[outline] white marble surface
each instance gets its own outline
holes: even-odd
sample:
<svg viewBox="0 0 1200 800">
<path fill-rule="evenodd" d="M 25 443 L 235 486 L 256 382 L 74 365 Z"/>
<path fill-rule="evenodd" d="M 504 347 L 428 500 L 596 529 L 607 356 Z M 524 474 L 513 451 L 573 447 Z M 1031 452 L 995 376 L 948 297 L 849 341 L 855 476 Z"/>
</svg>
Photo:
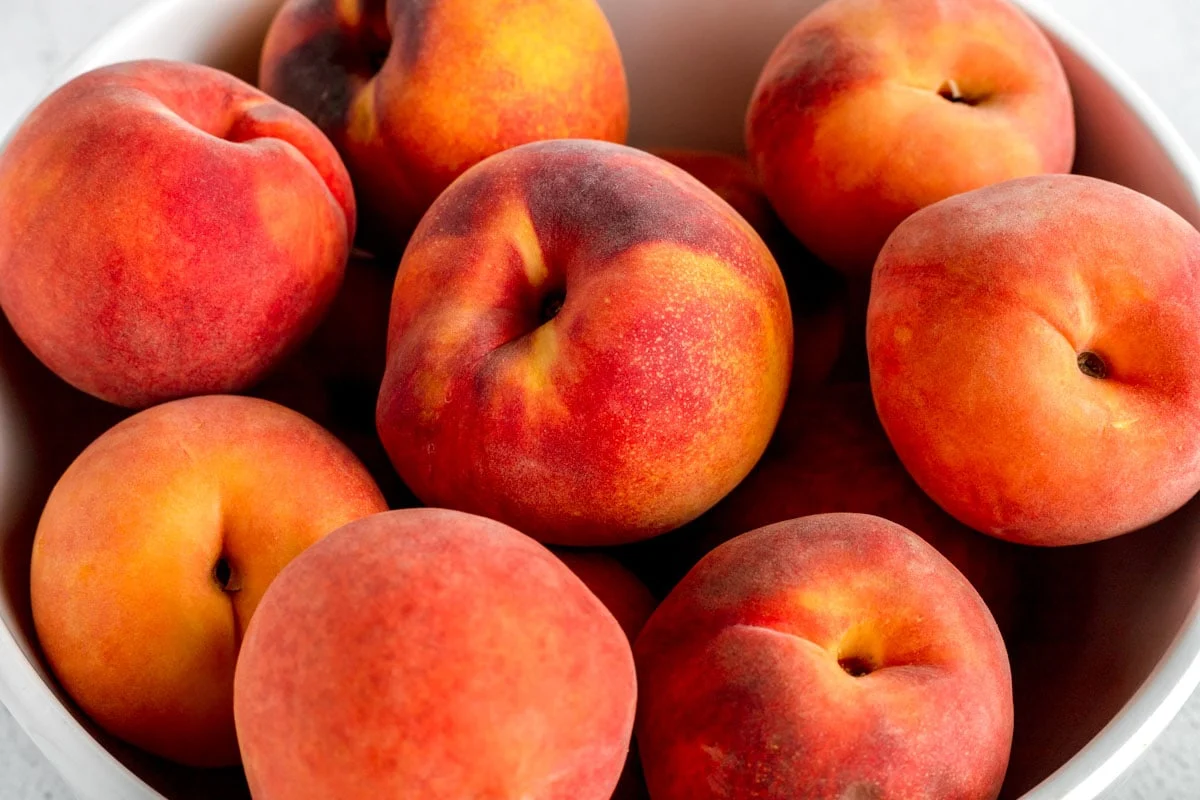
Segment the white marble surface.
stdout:
<svg viewBox="0 0 1200 800">
<path fill-rule="evenodd" d="M 1200 149 L 1200 24 L 1199 0 L 1045 0 L 1095 40 L 1151 94 L 1195 149 Z M 0 0 L 0 133 L 17 120 L 64 62 L 136 5 L 141 0 Z M 1138 764 L 1106 795 L 1107 800 L 1193 800 L 1200 797 L 1200 698 L 1198 694 Z M 0 798 L 7 800 L 70 800 L 68 790 L 5 710 L 0 706 Z"/>
</svg>

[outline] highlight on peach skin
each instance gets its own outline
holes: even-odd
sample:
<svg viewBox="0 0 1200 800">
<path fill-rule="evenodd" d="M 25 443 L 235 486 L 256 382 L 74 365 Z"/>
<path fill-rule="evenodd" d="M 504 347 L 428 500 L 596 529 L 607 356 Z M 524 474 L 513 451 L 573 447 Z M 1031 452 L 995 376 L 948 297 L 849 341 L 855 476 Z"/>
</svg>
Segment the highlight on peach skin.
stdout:
<svg viewBox="0 0 1200 800">
<path fill-rule="evenodd" d="M 376 515 L 345 526 L 295 560 L 270 587 L 247 633 L 236 674 L 235 701 L 237 728 L 251 791 L 256 800 L 411 797 L 438 800 L 484 797 L 609 800 L 628 752 L 636 701 L 636 680 L 630 645 L 611 613 L 557 557 L 531 539 L 498 522 L 449 510 L 412 509 Z"/>
<path fill-rule="evenodd" d="M 226 73 L 198 65 L 161 61 L 139 61 L 101 68 L 68 82 L 32 111 L 0 155 L 0 304 L 20 338 L 49 368 L 75 387 L 116 404 L 137 408 L 188 395 L 240 391 L 258 380 L 315 327 L 339 287 L 355 225 L 355 204 L 348 175 L 331 143 L 304 117 Z"/>
<path fill-rule="evenodd" d="M 636 733 L 650 795 L 655 800 L 698 800 L 749 796 L 762 800 L 940 797 L 991 800 L 998 795 L 1008 762 L 1013 726 L 1012 680 L 1004 644 L 987 608 L 965 579 L 927 543 L 898 525 L 867 515 L 828 514 L 784 522 L 739 536 L 708 554 L 657 608 L 635 645 L 640 697 Z"/>
<path fill-rule="evenodd" d="M 233 680 L 241 637 L 269 583 L 292 558 L 330 532 L 355 519 L 387 509 L 382 497 L 362 465 L 331 435 L 301 415 L 263 400 L 228 396 L 207 396 L 176 401 L 146 410 L 116 425 L 84 450 L 55 486 L 40 520 L 33 545 L 31 591 L 33 618 L 46 659 L 66 691 L 95 722 L 112 734 L 150 752 L 188 765 L 210 767 L 238 763 L 233 714 Z"/>
<path fill-rule="evenodd" d="M 778 268 L 759 236 L 716 195 L 681 170 L 638 150 L 594 141 L 560 141 L 526 145 L 493 157 L 469 171 L 436 202 L 412 238 L 396 277 L 389 333 L 388 364 L 376 411 L 379 433 L 402 479 L 425 504 L 455 508 L 504 521 L 542 541 L 571 545 L 613 544 L 652 537 L 697 517 L 736 485 L 760 457 L 780 414 L 789 378 L 792 342 L 788 297 Z"/>
<path fill-rule="evenodd" d="M 1047 37 L 1009 0 L 829 0 L 803 19 L 780 43 L 760 76 L 745 123 L 748 151 L 773 206 L 793 233 L 823 261 L 852 277 L 867 276 L 889 233 L 911 213 L 949 196 L 1013 178 L 1042 173 L 1069 172 L 1074 158 L 1075 131 L 1072 101 L 1064 71 Z"/>
<path fill-rule="evenodd" d="M 261 56 L 260 84 L 264 90 L 313 119 L 337 144 L 356 183 L 368 247 L 398 255 L 421 215 L 454 178 L 488 156 L 530 141 L 560 138 L 589 138 L 624 143 L 628 124 L 628 93 L 620 51 L 603 12 L 594 0 L 434 0 L 384 3 L 377 0 L 290 0 L 282 6 L 269 31 Z"/>
<path fill-rule="evenodd" d="M 898 454 L 918 484 L 948 512 L 975 529 L 1024 545 L 1071 545 L 1107 538 L 1149 525 L 1178 509 L 1200 490 L 1200 374 L 1193 365 L 1200 348 L 1200 285 L 1200 233 L 1173 211 L 1134 190 L 1081 176 L 1042 176 L 1005 183 L 946 200 L 913 216 L 898 228 L 879 257 L 872 286 L 867 333 L 872 386 L 881 421 Z"/>
<path fill-rule="evenodd" d="M 913 482 L 894 452 L 877 417 L 868 385 L 848 383 L 795 392 L 789 399 L 768 450 L 750 475 L 715 507 L 688 527 L 678 546 L 699 556 L 740 534 L 774 523 L 817 514 L 842 512 L 868 514 L 888 519 L 919 535 L 961 571 L 985 601 L 1003 633 L 1009 633 L 1016 614 L 1017 576 L 1017 548 L 972 530 L 945 513 Z"/>
</svg>

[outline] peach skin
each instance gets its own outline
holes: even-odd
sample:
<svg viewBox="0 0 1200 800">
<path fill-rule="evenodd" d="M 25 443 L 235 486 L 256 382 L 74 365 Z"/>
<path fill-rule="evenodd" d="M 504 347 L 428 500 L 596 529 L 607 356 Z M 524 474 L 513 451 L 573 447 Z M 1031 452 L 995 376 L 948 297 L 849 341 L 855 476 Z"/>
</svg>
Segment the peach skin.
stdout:
<svg viewBox="0 0 1200 800">
<path fill-rule="evenodd" d="M 965 579 L 929 545 L 897 524 L 862 514 L 828 514 L 784 522 L 741 535 L 714 550 L 693 569 L 656 610 L 635 645 L 640 697 L 636 733 L 650 795 L 655 800 L 767 800 L 877 798 L 992 800 L 999 794 L 1009 756 L 1013 727 L 1011 676 L 1004 644 L 987 608 Z"/>
<path fill-rule="evenodd" d="M 867 514 L 889 519 L 922 537 L 960 570 L 984 599 L 1002 631 L 1008 633 L 1015 615 L 1017 548 L 971 530 L 944 512 L 918 488 L 894 453 L 876 415 L 869 387 L 864 384 L 840 384 L 796 393 L 790 398 L 766 453 L 749 476 L 720 503 L 685 529 L 678 548 L 700 555 L 736 536 L 763 526 L 809 515 L 840 512 Z"/>
<path fill-rule="evenodd" d="M 238 762 L 233 715 L 234 670 L 243 632 L 271 580 L 293 557 L 331 531 L 352 520 L 387 509 L 378 490 L 360 463 L 335 438 L 301 415 L 259 399 L 209 395 L 172 402 L 136 414 L 103 434 L 76 459 L 52 491 L 36 531 L 31 568 L 32 610 L 40 644 L 55 675 L 85 713 L 108 732 L 150 752 L 188 765 L 208 767 Z"/>
<path fill-rule="evenodd" d="M 628 752 L 636 701 L 636 679 L 630 647 L 620 627 L 603 605 L 558 558 L 529 538 L 498 522 L 444 509 L 410 509 L 377 515 L 347 525 L 298 557 L 269 588 L 247 633 L 235 680 L 235 715 L 249 786 L 255 800 L 461 800 L 465 798 L 521 798 L 529 800 L 609 800 Z"/>
<path fill-rule="evenodd" d="M 555 549 L 555 553 L 604 605 L 613 615 L 632 644 L 655 608 L 656 600 L 644 583 L 617 560 L 602 553 L 591 551 Z M 643 778 L 635 747 L 631 749 L 611 800 L 647 800 Z"/>
<path fill-rule="evenodd" d="M 881 421 L 898 454 L 918 484 L 947 511 L 976 530 L 1027 545 L 1069 545 L 1107 538 L 1151 524 L 1179 508 L 1200 489 L 1200 374 L 1192 364 L 1200 346 L 1200 233 L 1168 208 L 1127 188 L 1080 176 L 1044 176 L 1010 182 L 944 201 L 913 216 L 896 231 L 880 256 L 873 281 L 867 331 L 872 388 Z"/>
<path fill-rule="evenodd" d="M 350 180 L 333 146 L 308 120 L 234 77 L 205 66 L 162 61 L 139 61 L 101 68 L 73 80 L 51 95 L 23 122 L 0 157 L 0 304 L 20 338 L 48 367 L 77 388 L 121 406 L 140 407 L 187 395 L 240 391 L 259 379 L 315 328 L 341 282 L 356 218 Z"/>
<path fill-rule="evenodd" d="M 686 171 L 726 201 L 763 237 L 781 269 L 790 298 L 794 332 L 793 387 L 803 387 L 823 383 L 831 376 L 842 354 L 847 322 L 845 292 L 838 275 L 819 261 L 791 235 L 772 209 L 749 162 L 743 157 L 713 151 L 678 149 L 657 149 L 650 152 Z"/>
<path fill-rule="evenodd" d="M 315 121 L 336 143 L 350 169 L 362 207 L 365 244 L 378 252 L 399 255 L 409 234 L 434 199 L 463 171 L 492 154 L 535 140 L 584 137 L 624 143 L 628 124 L 628 92 L 620 53 L 605 15 L 593 0 L 291 0 L 282 6 L 266 38 L 261 60 L 260 87 Z"/>
<path fill-rule="evenodd" d="M 492 157 L 466 173 L 435 203 L 414 235 L 397 274 L 391 310 L 387 367 L 376 412 L 380 436 L 404 482 L 428 505 L 450 507 L 504 521 L 540 540 L 565 545 L 611 544 L 649 538 L 698 516 L 738 483 L 762 454 L 782 408 L 792 356 L 791 318 L 783 278 L 762 239 L 727 204 L 685 172 L 639 150 L 600 142 L 567 140 L 526 145 Z"/>
<path fill-rule="evenodd" d="M 555 553 L 604 605 L 612 613 L 632 644 L 655 607 L 656 602 L 649 590 L 635 575 L 614 558 L 598 552 L 556 549 Z"/>
<path fill-rule="evenodd" d="M 788 33 L 769 60 L 755 90 L 746 121 L 747 149 L 773 206 L 785 223 L 820 259 L 853 278 L 867 276 L 890 231 L 914 211 L 950 196 L 1015 177 L 1070 171 L 1074 156 L 1075 134 L 1072 100 L 1065 74 L 1050 43 L 1032 21 L 1007 0 L 831 0 L 816 9 Z"/>
</svg>

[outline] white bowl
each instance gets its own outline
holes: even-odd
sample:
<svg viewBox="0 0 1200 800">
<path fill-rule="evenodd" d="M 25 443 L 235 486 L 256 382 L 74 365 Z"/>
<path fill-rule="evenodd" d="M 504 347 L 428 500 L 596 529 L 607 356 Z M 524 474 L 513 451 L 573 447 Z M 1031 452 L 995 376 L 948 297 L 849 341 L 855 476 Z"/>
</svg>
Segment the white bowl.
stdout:
<svg viewBox="0 0 1200 800">
<path fill-rule="evenodd" d="M 1028 554 L 1023 570 L 1026 615 L 1012 648 L 1017 696 L 1017 734 L 1005 796 L 1047 800 L 1094 798 L 1139 756 L 1200 683 L 1200 505 L 1196 503 L 1151 529 L 1097 545 Z M 169 765 L 112 741 L 83 718 L 49 676 L 35 643 L 28 601 L 28 560 L 34 527 L 49 488 L 77 452 L 122 413 L 70 390 L 39 365 L 0 321 L 0 698 L 81 798 L 88 800 L 245 797 L 240 771 L 202 772 Z M 603 0 L 626 57 L 633 99 L 632 144 L 685 145 L 740 150 L 743 111 L 757 73 L 779 38 L 818 0 Z M 1076 95 L 1080 146 L 1076 171 L 1116 181 L 1158 198 L 1195 224 L 1200 223 L 1200 165 L 1158 109 L 1090 43 L 1034 0 L 1022 0 L 1058 47 Z M 146 56 L 202 61 L 253 79 L 259 42 L 279 0 L 157 0 L 119 24 L 74 63 L 63 79 L 103 64 Z M 1081 502 L 1092 500 L 1081 487 Z"/>
</svg>

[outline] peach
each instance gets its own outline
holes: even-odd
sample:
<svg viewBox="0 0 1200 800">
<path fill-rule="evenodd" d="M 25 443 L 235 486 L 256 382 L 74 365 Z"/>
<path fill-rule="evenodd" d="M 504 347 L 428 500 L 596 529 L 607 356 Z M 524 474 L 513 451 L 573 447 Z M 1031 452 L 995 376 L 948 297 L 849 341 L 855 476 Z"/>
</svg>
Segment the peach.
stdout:
<svg viewBox="0 0 1200 800">
<path fill-rule="evenodd" d="M 635 640 L 654 609 L 657 602 L 644 583 L 615 559 L 599 552 L 572 550 L 555 550 L 556 554 L 604 605 L 613 615 L 631 643 Z M 644 783 L 635 749 L 631 749 L 611 800 L 647 800 Z"/>
<path fill-rule="evenodd" d="M 21 125 L 0 157 L 0 304 L 18 335 L 46 365 L 73 386 L 114 403 L 135 408 L 182 396 L 240 390 L 255 382 L 315 327 L 340 284 L 354 227 L 355 207 L 349 179 L 332 145 L 308 120 L 230 75 L 202 66 L 161 61 L 140 61 L 101 68 L 71 81 L 48 98 Z"/>
<path fill-rule="evenodd" d="M 890 232 L 912 212 L 950 196 L 1012 178 L 1071 170 L 1075 138 L 1072 101 L 1065 74 L 1050 43 L 1033 22 L 1007 0 L 829 0 L 804 19 L 781 42 L 761 74 L 745 121 L 748 151 L 772 204 L 786 224 L 820 259 L 850 276 L 866 276 Z"/>
<path fill-rule="evenodd" d="M 896 231 L 880 256 L 873 281 L 867 331 L 872 386 L 881 421 L 898 454 L 918 484 L 947 511 L 976 530 L 1023 544 L 1066 545 L 1108 538 L 1153 523 L 1179 508 L 1200 489 L 1200 374 L 1192 364 L 1200 345 L 1200 284 L 1200 233 L 1167 207 L 1124 187 L 1080 176 L 1042 176 L 1010 182 L 944 201 L 913 216 Z"/>
<path fill-rule="evenodd" d="M 945 513 L 917 487 L 893 451 L 875 413 L 869 388 L 863 384 L 840 384 L 791 396 L 767 452 L 749 476 L 729 495 L 689 527 L 683 548 L 703 553 L 740 534 L 763 526 L 810 515 L 839 512 L 867 514 L 888 519 L 919 535 L 957 567 L 981 595 L 1004 632 L 1008 630 L 1015 614 L 1016 582 L 1016 555 L 1014 547 L 973 531 Z"/>
<path fill-rule="evenodd" d="M 555 554 L 582 581 L 613 615 L 630 641 L 634 641 L 655 607 L 656 601 L 646 586 L 616 559 L 598 552 L 567 550 L 554 550 Z"/>
<path fill-rule="evenodd" d="M 929 545 L 900 526 L 875 517 L 853 514 L 829 514 L 785 522 L 747 533 L 717 548 L 696 566 L 655 611 L 635 645 L 640 694 L 637 737 L 651 797 L 655 800 L 749 799 L 944 798 L 983 800 L 997 797 L 1007 767 L 1013 727 L 1012 683 L 1004 644 L 986 607 L 965 579 Z"/>
<path fill-rule="evenodd" d="M 636 700 L 636 680 L 629 644 L 610 612 L 552 553 L 519 532 L 491 520 L 446 510 L 412 509 L 373 516 L 347 525 L 298 557 L 271 586 L 247 632 L 235 681 L 236 722 L 249 784 L 255 800 L 353 798 L 528 798 L 532 800 L 608 800 L 616 785 L 629 745 Z"/>
<path fill-rule="evenodd" d="M 429 205 L 460 173 L 490 155 L 530 141 L 560 138 L 591 138 L 623 143 L 628 125 L 628 94 L 621 56 L 609 24 L 595 0 L 433 0 L 385 3 L 381 0 L 288 0 L 278 12 L 263 47 L 260 75 L 261 88 L 314 120 L 335 141 L 350 170 L 362 207 L 364 233 L 373 249 L 400 254 L 406 238 Z"/>
<path fill-rule="evenodd" d="M 756 174 L 746 158 L 713 151 L 678 149 L 659 149 L 650 152 L 686 171 L 731 205 L 763 238 L 777 260 L 789 292 L 794 328 L 793 386 L 807 386 L 823 383 L 833 373 L 842 353 L 847 323 L 844 290 L 837 275 L 798 243 L 783 225 L 769 204 Z"/>
<path fill-rule="evenodd" d="M 32 609 L 39 640 L 54 674 L 86 714 L 110 733 L 152 753 L 194 766 L 219 766 L 238 762 L 233 716 L 234 670 L 242 635 L 272 579 L 299 552 L 348 521 L 387 509 L 364 467 L 331 435 L 299 414 L 263 400 L 228 396 L 209 396 L 176 401 L 141 412 L 116 425 L 85 449 L 54 487 L 37 528 L 31 566 Z"/>
<path fill-rule="evenodd" d="M 792 357 L 791 319 L 783 279 L 763 240 L 728 205 L 686 173 L 648 154 L 618 145 L 570 140 L 526 145 L 490 158 L 464 175 L 436 202 L 415 233 L 397 273 L 389 330 L 388 363 L 376 411 L 380 436 L 403 480 L 423 502 L 497 518 L 543 541 L 568 545 L 603 545 L 649 538 L 695 518 L 741 481 L 762 454 L 782 408 Z"/>
</svg>

